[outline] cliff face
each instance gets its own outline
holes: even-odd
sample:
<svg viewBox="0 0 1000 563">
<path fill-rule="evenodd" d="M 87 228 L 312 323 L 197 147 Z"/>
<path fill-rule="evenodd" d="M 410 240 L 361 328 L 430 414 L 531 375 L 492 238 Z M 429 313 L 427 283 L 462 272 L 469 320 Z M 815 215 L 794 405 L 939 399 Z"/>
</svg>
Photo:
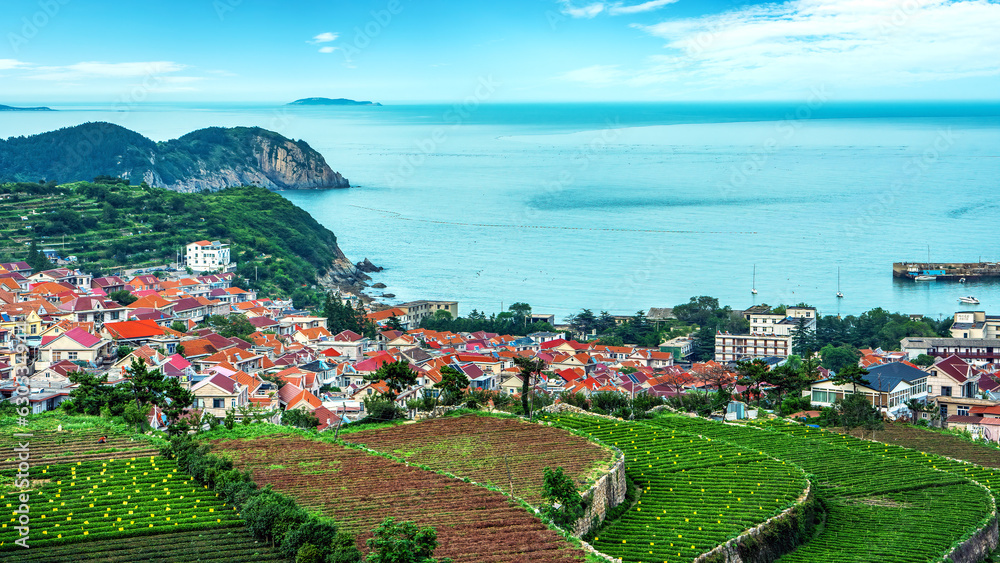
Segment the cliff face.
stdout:
<svg viewBox="0 0 1000 563">
<path fill-rule="evenodd" d="M 320 154 L 303 141 L 293 141 L 277 133 L 258 128 L 209 128 L 196 131 L 171 141 L 155 143 L 129 130 L 108 123 L 90 123 L 35 136 L 0 141 L 0 181 L 33 181 L 42 178 L 60 181 L 89 180 L 99 175 L 127 177 L 137 183 L 143 181 L 152 186 L 185 192 L 222 189 L 230 186 L 255 185 L 272 190 L 346 188 L 350 182 L 332 169 Z M 78 156 L 79 145 L 88 148 L 86 158 Z"/>
</svg>

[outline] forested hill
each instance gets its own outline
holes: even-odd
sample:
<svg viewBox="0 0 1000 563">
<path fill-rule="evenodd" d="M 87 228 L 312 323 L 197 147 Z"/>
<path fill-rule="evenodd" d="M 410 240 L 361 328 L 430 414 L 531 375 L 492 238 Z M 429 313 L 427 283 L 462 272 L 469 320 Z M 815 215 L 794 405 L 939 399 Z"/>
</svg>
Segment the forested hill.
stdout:
<svg viewBox="0 0 1000 563">
<path fill-rule="evenodd" d="M 221 189 L 232 186 L 258 185 L 272 190 L 338 188 L 350 187 L 347 179 L 331 169 L 323 157 L 303 140 L 293 141 L 277 133 L 256 127 L 210 128 L 198 130 L 173 140 L 157 143 L 131 130 L 106 122 L 92 122 L 36 135 L 0 140 L 0 181 L 35 182 L 67 182 L 87 180 L 100 176 L 128 178 L 134 185 L 144 181 L 151 186 L 186 192 Z"/>
<path fill-rule="evenodd" d="M 258 187 L 236 187 L 209 193 L 178 193 L 159 188 L 130 186 L 118 179 L 100 178 L 101 183 L 81 182 L 65 185 L 24 183 L 0 185 L 0 261 L 25 260 L 32 241 L 41 249 L 54 249 L 61 257 L 76 256 L 79 261 L 72 266 L 97 274 L 116 272 L 123 268 L 162 265 L 173 261 L 188 243 L 205 239 L 231 243 L 232 259 L 239 264 L 238 275 L 251 281 L 249 285 L 275 295 L 295 297 L 297 305 L 317 304 L 319 296 L 310 288 L 321 279 L 337 283 L 351 284 L 350 266 L 337 244 L 337 237 L 305 211 L 279 195 Z"/>
</svg>

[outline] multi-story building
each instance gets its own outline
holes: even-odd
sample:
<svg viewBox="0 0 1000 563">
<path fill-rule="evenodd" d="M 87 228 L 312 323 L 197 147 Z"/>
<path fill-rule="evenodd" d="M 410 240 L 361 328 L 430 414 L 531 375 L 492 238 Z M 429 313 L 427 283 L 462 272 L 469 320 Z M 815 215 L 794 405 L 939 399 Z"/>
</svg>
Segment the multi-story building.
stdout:
<svg viewBox="0 0 1000 563">
<path fill-rule="evenodd" d="M 996 339 L 1000 338 L 1000 316 L 994 315 L 988 315 L 983 311 L 961 311 L 955 313 L 951 332 L 952 338 L 971 339 Z"/>
<path fill-rule="evenodd" d="M 212 241 L 202 240 L 187 245 L 186 250 L 186 256 L 187 266 L 196 272 L 202 272 L 220 270 L 224 270 L 230 265 L 230 248 L 228 244 L 224 244 L 219 241 Z"/>
<path fill-rule="evenodd" d="M 804 331 L 815 332 L 817 313 L 814 307 L 788 307 L 784 314 L 772 312 L 771 308 L 765 305 L 751 307 L 743 313 L 750 324 L 749 334 L 737 334 L 721 333 L 716 335 L 715 344 L 715 361 L 720 362 L 740 361 L 754 358 L 773 357 L 785 358 L 792 354 L 793 335 L 800 326 Z"/>
<path fill-rule="evenodd" d="M 977 365 L 1000 362 L 1000 339 L 994 338 L 907 337 L 901 340 L 901 350 L 907 353 L 907 357 L 911 360 L 922 354 L 926 354 L 935 357 L 946 357 L 955 355 L 972 364 Z"/>
<path fill-rule="evenodd" d="M 435 301 L 421 300 L 406 303 L 396 306 L 403 311 L 410 327 L 418 327 L 422 319 L 426 317 L 433 316 L 437 311 L 442 310 L 447 311 L 453 319 L 458 317 L 458 301 Z"/>
</svg>

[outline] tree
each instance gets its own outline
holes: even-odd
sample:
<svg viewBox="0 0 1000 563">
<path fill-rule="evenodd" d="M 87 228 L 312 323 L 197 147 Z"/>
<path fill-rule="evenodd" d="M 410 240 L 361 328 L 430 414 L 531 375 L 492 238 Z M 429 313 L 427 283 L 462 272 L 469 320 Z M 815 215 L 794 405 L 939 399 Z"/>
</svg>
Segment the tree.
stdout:
<svg viewBox="0 0 1000 563">
<path fill-rule="evenodd" d="M 513 359 L 516 366 L 519 368 L 522 379 L 522 389 L 521 396 L 522 406 L 524 414 L 530 418 L 531 415 L 530 410 L 529 395 L 533 382 L 533 378 L 539 377 L 545 366 L 544 360 L 537 358 L 530 358 L 516 355 Z"/>
<path fill-rule="evenodd" d="M 432 557 L 434 550 L 439 546 L 435 529 L 429 526 L 418 529 L 413 522 L 405 521 L 397 524 L 394 518 L 388 517 L 373 530 L 373 537 L 365 541 L 370 550 L 366 559 L 366 563 L 451 563 L 451 559 L 446 558 L 439 560 Z"/>
<path fill-rule="evenodd" d="M 123 290 L 118 290 L 108 293 L 108 298 L 113 301 L 122 305 L 127 306 L 138 300 L 136 296 L 127 290 L 121 289 Z"/>
<path fill-rule="evenodd" d="M 936 358 L 930 355 L 926 354 L 920 354 L 911 362 L 916 365 L 925 367 L 933 365 L 935 362 Z"/>
<path fill-rule="evenodd" d="M 800 317 L 796 325 L 791 332 L 792 343 L 793 347 L 792 350 L 795 355 L 805 356 L 815 351 L 815 338 L 812 330 L 808 329 L 806 325 L 806 319 Z"/>
<path fill-rule="evenodd" d="M 386 324 L 388 330 L 402 331 L 403 329 L 400 319 L 394 314 L 387 319 Z"/>
<path fill-rule="evenodd" d="M 914 424 L 919 420 L 919 414 L 924 412 L 925 406 L 924 402 L 920 400 L 912 398 L 905 402 L 905 406 L 910 410 L 911 414 L 911 419 Z"/>
<path fill-rule="evenodd" d="M 584 513 L 585 509 L 583 499 L 577 490 L 572 478 L 564 474 L 562 466 L 553 471 L 549 467 L 544 467 L 544 483 L 543 496 L 549 503 L 542 511 L 557 525 L 564 528 L 570 528 Z"/>
<path fill-rule="evenodd" d="M 522 319 L 523 324 L 527 325 L 532 309 L 530 305 L 523 302 L 515 302 L 507 309 L 516 317 L 514 318 Z"/>
<path fill-rule="evenodd" d="M 281 417 L 282 424 L 307 429 L 314 429 L 318 427 L 320 422 L 313 412 L 301 409 L 284 410 Z"/>
<path fill-rule="evenodd" d="M 882 428 L 883 422 L 879 411 L 865 396 L 855 393 L 845 397 L 837 402 L 836 408 L 839 422 L 848 431 L 856 427 L 871 431 L 874 437 L 874 431 Z"/>
<path fill-rule="evenodd" d="M 194 401 L 194 395 L 188 390 L 183 388 L 177 379 L 172 377 L 165 377 L 159 369 L 149 370 L 144 361 L 135 357 L 126 372 L 128 383 L 125 387 L 129 392 L 133 401 L 139 406 L 150 404 L 159 406 L 170 422 L 176 421 L 180 416 Z"/>
<path fill-rule="evenodd" d="M 738 362 L 736 370 L 739 378 L 736 383 L 747 387 L 748 398 L 753 395 L 756 395 L 756 401 L 759 408 L 761 395 L 760 389 L 763 384 L 767 382 L 770 367 L 766 362 L 761 359 L 754 359 L 750 361 L 744 361 Z"/>
<path fill-rule="evenodd" d="M 853 386 L 853 393 L 856 394 L 858 385 L 870 385 L 869 381 L 865 377 L 870 373 L 855 363 L 844 367 L 831 379 L 833 383 L 839 385 L 845 385 L 849 384 Z"/>
<path fill-rule="evenodd" d="M 838 346 L 836 347 L 829 343 L 820 350 L 820 355 L 822 359 L 822 367 L 838 372 L 846 366 L 857 363 L 859 358 L 859 354 L 856 349 L 849 345 Z"/>
<path fill-rule="evenodd" d="M 137 431 L 141 431 L 146 422 L 150 412 L 151 405 L 147 404 L 140 408 L 135 402 L 130 402 L 122 415 L 125 423 L 130 426 L 134 427 Z"/>
<path fill-rule="evenodd" d="M 187 325 L 181 321 L 176 320 L 171 323 L 170 328 L 176 332 L 185 333 L 187 332 Z"/>
<path fill-rule="evenodd" d="M 33 238 L 30 243 L 28 251 L 25 260 L 32 268 L 33 272 L 38 272 L 50 269 L 54 266 L 39 249 L 38 251 L 37 240 Z"/>
<path fill-rule="evenodd" d="M 596 319 L 593 312 L 589 309 L 582 309 L 580 313 L 567 317 L 566 320 L 569 324 L 573 332 L 578 335 L 584 335 L 591 334 L 595 327 L 596 323 Z"/>
<path fill-rule="evenodd" d="M 448 364 L 440 369 L 441 380 L 433 385 L 433 387 L 440 390 L 442 395 L 446 396 L 447 404 L 460 400 L 465 389 L 469 386 L 470 382 L 466 374 Z"/>
<path fill-rule="evenodd" d="M 383 364 L 377 371 L 372 374 L 366 376 L 364 380 L 372 382 L 384 381 L 387 385 L 388 389 L 385 395 L 390 402 L 394 402 L 399 393 L 417 383 L 417 373 L 410 368 L 408 363 L 404 360 Z"/>
<path fill-rule="evenodd" d="M 118 346 L 116 350 L 116 354 L 118 358 L 124 358 L 133 352 L 133 347 L 123 344 Z"/>
<path fill-rule="evenodd" d="M 720 393 L 725 390 L 729 390 L 736 381 L 735 375 L 726 367 L 714 362 L 710 362 L 698 366 L 691 370 L 691 373 L 706 383 Z"/>
</svg>

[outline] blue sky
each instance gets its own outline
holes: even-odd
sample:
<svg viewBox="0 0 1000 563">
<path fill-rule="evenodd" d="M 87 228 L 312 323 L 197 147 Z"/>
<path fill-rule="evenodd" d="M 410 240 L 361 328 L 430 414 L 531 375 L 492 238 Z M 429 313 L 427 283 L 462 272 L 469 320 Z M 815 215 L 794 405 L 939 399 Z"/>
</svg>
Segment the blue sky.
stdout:
<svg viewBox="0 0 1000 563">
<path fill-rule="evenodd" d="M 537 101 L 726 100 L 800 99 L 816 88 L 835 92 L 839 99 L 998 99 L 1000 90 L 1000 4 L 995 0 L 801 0 L 771 3 L 710 0 L 506 0 L 502 2 L 364 1 L 189 0 L 125 2 L 106 0 L 5 0 L 0 7 L 0 103 L 115 102 L 125 97 L 152 102 L 193 101 L 281 102 L 308 96 L 344 97 L 392 102 L 451 101 L 473 96 L 484 80 L 496 85 L 487 102 Z"/>
</svg>

